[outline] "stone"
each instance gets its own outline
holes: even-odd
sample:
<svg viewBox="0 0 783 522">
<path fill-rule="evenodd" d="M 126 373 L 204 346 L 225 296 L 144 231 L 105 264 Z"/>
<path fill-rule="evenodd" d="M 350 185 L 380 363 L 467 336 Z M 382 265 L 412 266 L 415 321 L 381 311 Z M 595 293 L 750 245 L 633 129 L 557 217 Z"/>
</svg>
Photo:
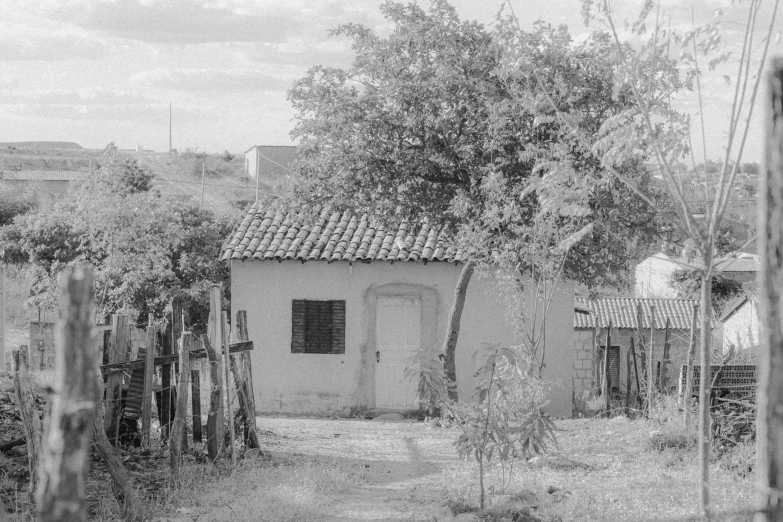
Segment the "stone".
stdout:
<svg viewBox="0 0 783 522">
<path fill-rule="evenodd" d="M 518 492 L 514 497 L 524 505 L 527 507 L 532 508 L 538 507 L 540 505 L 540 501 L 537 495 L 532 491 L 525 489 Z"/>
<path fill-rule="evenodd" d="M 253 449 L 248 449 L 244 454 L 244 458 L 249 459 L 253 458 L 257 458 L 261 455 L 261 450 L 258 448 L 251 448 Z"/>
<path fill-rule="evenodd" d="M 404 415 L 397 413 L 386 413 L 375 417 L 371 420 L 374 422 L 399 422 L 404 420 Z"/>
<path fill-rule="evenodd" d="M 435 520 L 438 522 L 454 522 L 455 516 L 452 509 L 448 506 L 445 506 L 436 511 L 435 516 Z"/>
<path fill-rule="evenodd" d="M 559 456 L 549 457 L 549 465 L 554 468 L 561 469 L 571 469 L 577 466 L 577 463 L 565 457 Z"/>
<path fill-rule="evenodd" d="M 530 459 L 527 463 L 532 467 L 537 468 L 541 468 L 547 466 L 549 462 L 546 456 L 537 456 Z"/>
<path fill-rule="evenodd" d="M 454 518 L 454 522 L 479 522 L 478 516 L 474 513 L 463 513 L 458 515 Z"/>
</svg>

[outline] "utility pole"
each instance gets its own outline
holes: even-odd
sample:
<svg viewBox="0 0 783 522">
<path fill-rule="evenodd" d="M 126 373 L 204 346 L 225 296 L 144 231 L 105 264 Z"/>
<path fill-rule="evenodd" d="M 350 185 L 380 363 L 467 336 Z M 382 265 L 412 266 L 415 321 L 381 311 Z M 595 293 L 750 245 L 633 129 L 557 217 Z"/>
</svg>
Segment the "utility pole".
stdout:
<svg viewBox="0 0 783 522">
<path fill-rule="evenodd" d="M 200 205 L 203 206 L 204 197 L 205 181 L 205 159 L 203 159 L 202 162 L 202 170 L 201 191 L 201 196 Z"/>
<path fill-rule="evenodd" d="M 258 202 L 259 192 L 259 177 L 260 171 L 260 152 L 258 146 L 256 146 L 256 151 L 255 155 L 256 157 L 255 174 L 256 182 L 255 201 Z"/>
</svg>

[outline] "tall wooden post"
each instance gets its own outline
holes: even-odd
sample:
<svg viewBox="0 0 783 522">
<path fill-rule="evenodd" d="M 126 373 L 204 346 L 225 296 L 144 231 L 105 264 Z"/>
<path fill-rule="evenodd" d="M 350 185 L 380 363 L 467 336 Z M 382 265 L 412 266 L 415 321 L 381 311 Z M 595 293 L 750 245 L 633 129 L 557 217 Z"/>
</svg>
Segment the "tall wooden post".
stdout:
<svg viewBox="0 0 783 522">
<path fill-rule="evenodd" d="M 608 324 L 605 341 L 604 358 L 603 364 L 604 370 L 603 388 L 602 391 L 605 403 L 605 411 L 608 417 L 611 409 L 611 386 L 610 361 L 609 355 L 611 346 L 611 339 L 610 334 L 612 326 L 612 321 L 610 320 Z"/>
<path fill-rule="evenodd" d="M 169 445 L 170 483 L 173 486 L 179 485 L 179 464 L 183 447 L 183 440 L 186 435 L 187 402 L 190 372 L 190 353 L 194 348 L 195 338 L 191 333 L 182 334 L 180 345 L 179 356 L 179 374 L 176 411 L 170 434 Z"/>
<path fill-rule="evenodd" d="M 51 412 L 43 440 L 39 471 L 38 509 L 41 522 L 87 521 L 86 486 L 93 424 L 96 413 L 97 379 L 96 372 L 96 343 L 92 332 L 93 318 L 93 276 L 89 269 L 81 265 L 74 268 L 66 277 L 60 289 L 60 310 L 55 332 L 55 356 L 54 395 L 51 402 Z"/>
<path fill-rule="evenodd" d="M 200 376 L 200 360 L 193 360 L 191 363 L 191 377 L 192 409 L 193 437 L 194 443 L 203 443 L 201 411 L 201 404 L 200 395 L 201 391 Z"/>
<path fill-rule="evenodd" d="M 229 446 L 232 464 L 236 464 L 235 439 L 235 431 L 232 404 L 231 381 L 229 345 L 229 325 L 227 312 L 223 311 L 221 315 L 223 330 L 222 329 L 223 338 L 222 342 L 223 346 L 223 362 L 225 374 L 225 381 L 226 385 L 225 390 L 229 431 Z"/>
<path fill-rule="evenodd" d="M 670 327 L 670 320 L 667 316 L 665 328 L 662 359 L 660 363 L 659 388 L 661 393 L 667 393 L 668 383 L 668 372 L 670 361 L 670 347 L 669 343 Z"/>
<path fill-rule="evenodd" d="M 765 164 L 761 182 L 760 215 L 761 266 L 760 285 L 760 344 L 758 417 L 757 480 L 761 509 L 769 510 L 755 516 L 757 521 L 783 521 L 783 499 L 780 494 L 783 489 L 783 58 L 775 58 L 768 79 L 768 94 L 766 122 Z M 702 368 L 702 382 L 708 373 Z"/>
<path fill-rule="evenodd" d="M 655 378 L 654 347 L 655 315 L 655 307 L 651 305 L 650 308 L 650 340 L 648 349 L 647 374 L 647 392 L 648 414 L 652 412 L 653 402 L 654 404 Z"/>
<path fill-rule="evenodd" d="M 4 267 L 0 265 L 0 374 L 6 371 L 6 362 L 5 339 L 5 276 Z M 2 249 L 0 246 L 0 252 Z"/>
<path fill-rule="evenodd" d="M 106 392 L 106 410 L 107 437 L 116 445 L 118 440 L 120 420 L 122 413 L 122 387 L 124 374 L 120 371 L 114 371 L 107 377 Z M 112 315 L 111 345 L 109 351 L 108 364 L 127 362 L 130 352 L 130 332 L 129 317 L 125 315 Z"/>
<path fill-rule="evenodd" d="M 30 499 L 34 502 L 37 485 L 38 458 L 41 452 L 42 425 L 29 374 L 28 352 L 26 346 L 21 346 L 19 350 L 14 352 L 14 380 L 17 403 L 24 430 L 27 447 L 28 466 L 30 478 L 28 489 Z"/>
<path fill-rule="evenodd" d="M 637 391 L 637 397 L 641 408 L 641 393 L 640 384 L 639 373 L 633 335 L 630 339 L 630 351 L 633 362 L 634 373 Z"/>
<path fill-rule="evenodd" d="M 220 366 L 219 361 L 219 353 L 213 348 L 209 339 L 206 335 L 202 335 L 201 339 L 209 360 L 210 376 L 210 402 L 207 420 L 207 450 L 209 458 L 214 461 L 219 455 L 222 448 L 224 436 L 223 407 L 222 409 L 222 390 Z"/>
<path fill-rule="evenodd" d="M 685 391 L 683 399 L 684 413 L 684 422 L 686 429 L 690 429 L 693 402 L 692 399 L 693 375 L 696 341 L 696 333 L 698 317 L 698 304 L 694 304 L 691 319 L 691 326 L 687 359 Z"/>
<path fill-rule="evenodd" d="M 150 440 L 151 416 L 155 349 L 155 344 L 156 332 L 153 314 L 148 314 L 148 322 L 146 332 L 146 341 L 145 364 L 143 392 L 141 416 L 141 447 L 149 450 Z"/>
<path fill-rule="evenodd" d="M 629 415 L 630 411 L 630 404 L 631 382 L 631 350 L 633 345 L 631 343 L 631 347 L 626 353 L 626 383 L 625 398 L 625 402 L 624 406 L 626 415 Z"/>
</svg>

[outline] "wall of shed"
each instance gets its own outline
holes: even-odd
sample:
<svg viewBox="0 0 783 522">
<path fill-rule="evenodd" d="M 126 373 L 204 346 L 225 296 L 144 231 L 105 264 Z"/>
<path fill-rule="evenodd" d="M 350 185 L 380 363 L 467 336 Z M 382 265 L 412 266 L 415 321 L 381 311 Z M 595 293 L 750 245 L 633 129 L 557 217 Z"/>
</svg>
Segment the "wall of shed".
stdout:
<svg viewBox="0 0 783 522">
<path fill-rule="evenodd" d="M 586 399 L 594 386 L 600 386 L 599 378 L 600 372 L 596 365 L 599 361 L 594 360 L 594 329 L 575 329 L 574 336 L 573 375 L 574 398 Z M 669 392 L 676 389 L 681 367 L 686 364 L 690 335 L 690 330 L 671 329 L 669 339 L 670 349 L 667 381 Z M 627 356 L 633 336 L 637 355 L 637 364 L 641 379 L 641 355 L 635 330 L 625 329 L 612 329 L 610 337 L 611 346 L 620 346 L 620 378 L 619 389 L 624 393 L 626 389 L 627 371 Z M 654 345 L 653 358 L 654 364 L 663 361 L 665 330 L 657 328 L 654 333 Z M 606 339 L 606 327 L 598 332 L 598 346 L 604 346 Z M 649 350 L 650 330 L 646 329 L 644 333 L 644 342 L 645 350 Z M 636 392 L 635 377 L 633 371 L 633 362 L 631 362 L 631 374 L 632 392 Z M 698 331 L 696 339 L 698 355 Z"/>
<path fill-rule="evenodd" d="M 658 254 L 649 257 L 637 265 L 635 271 L 635 287 L 634 296 L 646 298 L 672 298 L 677 297 L 677 292 L 669 285 L 669 278 L 673 272 L 677 270 L 679 266 L 672 262 L 663 254 Z"/>
<path fill-rule="evenodd" d="M 419 295 L 422 300 L 422 348 L 441 350 L 454 291 L 461 267 L 450 263 L 365 263 L 287 262 L 231 261 L 232 311 L 247 310 L 249 336 L 255 346 L 252 356 L 256 405 L 260 412 L 300 413 L 305 414 L 347 413 L 351 408 L 374 407 L 375 323 L 375 301 L 379 295 Z M 468 289 L 457 350 L 457 379 L 461 398 L 471 397 L 475 386 L 473 374 L 479 363 L 472 355 L 486 343 L 496 342 L 508 345 L 516 343 L 514 330 L 507 319 L 506 306 L 496 295 L 493 286 L 488 280 L 474 276 Z M 346 300 L 346 322 L 345 355 L 291 354 L 291 303 L 292 299 Z M 570 417 L 572 410 L 571 352 L 573 348 L 573 289 L 569 286 L 555 296 L 546 326 L 547 353 L 544 377 L 549 389 L 549 410 L 553 415 Z"/>
<path fill-rule="evenodd" d="M 757 305 L 752 298 L 743 304 L 742 306 L 723 323 L 723 345 L 725 350 L 732 345 L 740 349 L 746 349 L 758 345 L 759 341 L 759 322 Z"/>
</svg>

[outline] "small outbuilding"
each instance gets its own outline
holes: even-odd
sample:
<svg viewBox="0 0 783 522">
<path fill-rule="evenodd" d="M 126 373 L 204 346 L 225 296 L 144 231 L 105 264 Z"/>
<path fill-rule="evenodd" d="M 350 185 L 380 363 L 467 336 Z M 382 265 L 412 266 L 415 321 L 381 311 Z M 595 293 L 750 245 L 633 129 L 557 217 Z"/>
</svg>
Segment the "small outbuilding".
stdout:
<svg viewBox="0 0 783 522">
<path fill-rule="evenodd" d="M 401 223 L 387 228 L 369 217 L 324 210 L 314 215 L 301 213 L 291 217 L 256 204 L 249 208 L 242 222 L 224 246 L 223 257 L 231 266 L 231 309 L 247 311 L 249 337 L 254 343 L 252 362 L 256 405 L 259 411 L 310 414 L 344 414 L 353 409 L 370 408 L 402 410 L 415 408 L 416 383 L 406 377 L 405 370 L 420 351 L 441 351 L 456 285 L 466 255 L 452 245 L 440 227 L 427 222 Z M 475 388 L 474 373 L 479 363 L 473 355 L 488 343 L 518 344 L 505 302 L 499 296 L 490 276 L 475 275 L 469 284 L 456 353 L 458 389 L 461 398 L 471 397 Z M 545 370 L 550 414 L 567 417 L 572 414 L 573 287 L 565 284 L 554 296 L 546 326 L 547 358 Z"/>
<path fill-rule="evenodd" d="M 689 299 L 639 298 L 617 297 L 591 300 L 577 300 L 591 312 L 575 313 L 574 320 L 573 388 L 575 400 L 586 400 L 591 392 L 600 386 L 602 375 L 601 371 L 608 327 L 611 321 L 609 356 L 610 380 L 613 389 L 625 393 L 628 376 L 628 359 L 633 338 L 639 372 L 646 368 L 651 335 L 653 339 L 653 367 L 659 389 L 664 388 L 668 391 L 675 389 L 681 366 L 686 364 L 691 335 L 693 312 L 698 301 Z M 635 376 L 631 365 L 632 390 L 635 390 Z M 640 332 L 643 340 L 645 351 L 640 350 L 639 336 Z M 638 319 L 638 313 L 641 308 L 641 325 Z M 696 335 L 696 350 L 698 350 L 698 335 Z M 654 315 L 654 329 L 651 320 Z M 667 321 L 669 326 L 667 340 Z M 665 339 L 668 347 L 664 347 Z"/>
</svg>

